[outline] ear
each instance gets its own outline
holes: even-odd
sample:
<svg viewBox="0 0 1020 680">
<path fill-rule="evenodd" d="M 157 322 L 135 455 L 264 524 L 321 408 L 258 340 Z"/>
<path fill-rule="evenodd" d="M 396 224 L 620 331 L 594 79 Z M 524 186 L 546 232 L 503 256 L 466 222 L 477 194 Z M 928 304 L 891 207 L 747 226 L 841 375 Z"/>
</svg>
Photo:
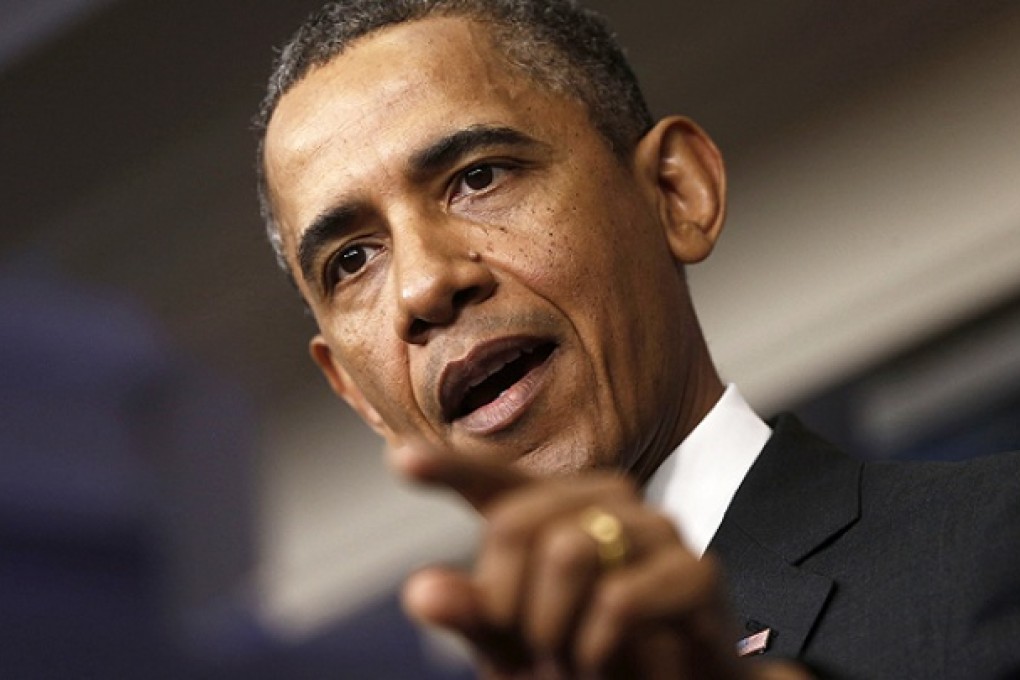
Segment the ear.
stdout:
<svg viewBox="0 0 1020 680">
<path fill-rule="evenodd" d="M 353 408 L 363 421 L 389 442 L 392 433 L 378 412 L 369 402 L 348 373 L 334 358 L 327 342 L 321 334 L 317 334 L 309 343 L 309 351 L 312 358 L 324 375 L 333 391 Z"/>
<path fill-rule="evenodd" d="M 726 177 L 722 157 L 716 146 L 703 130 L 687 118 L 673 116 L 662 120 L 640 141 L 635 151 L 636 170 L 654 195 L 659 217 L 674 257 L 680 264 L 692 264 L 703 260 L 711 253 L 724 224 L 726 205 Z"/>
</svg>

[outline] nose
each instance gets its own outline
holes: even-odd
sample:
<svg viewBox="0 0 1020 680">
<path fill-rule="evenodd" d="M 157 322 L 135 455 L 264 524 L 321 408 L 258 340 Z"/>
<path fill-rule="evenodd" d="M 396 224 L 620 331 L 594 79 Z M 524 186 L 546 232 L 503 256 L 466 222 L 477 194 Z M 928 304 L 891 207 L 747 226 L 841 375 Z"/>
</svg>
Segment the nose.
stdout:
<svg viewBox="0 0 1020 680">
<path fill-rule="evenodd" d="M 407 343 L 424 344 L 435 329 L 453 323 L 465 307 L 487 299 L 494 291 L 496 284 L 492 271 L 480 255 L 449 229 L 430 228 L 404 231 L 394 242 L 394 263 L 398 297 L 397 334 Z"/>
</svg>

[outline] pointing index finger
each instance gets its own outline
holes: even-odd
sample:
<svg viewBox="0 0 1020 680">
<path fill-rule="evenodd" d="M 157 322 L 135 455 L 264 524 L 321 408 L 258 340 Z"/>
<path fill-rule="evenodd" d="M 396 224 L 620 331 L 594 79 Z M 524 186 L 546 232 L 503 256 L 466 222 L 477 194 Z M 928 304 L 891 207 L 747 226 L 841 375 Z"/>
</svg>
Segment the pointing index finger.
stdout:
<svg viewBox="0 0 1020 680">
<path fill-rule="evenodd" d="M 389 449 L 388 459 L 391 466 L 397 473 L 409 480 L 426 485 L 450 489 L 464 498 L 479 512 L 485 515 L 491 505 L 503 495 L 531 483 L 532 479 L 526 474 L 506 464 L 437 450 L 433 447 L 420 443 L 412 443 Z"/>
</svg>

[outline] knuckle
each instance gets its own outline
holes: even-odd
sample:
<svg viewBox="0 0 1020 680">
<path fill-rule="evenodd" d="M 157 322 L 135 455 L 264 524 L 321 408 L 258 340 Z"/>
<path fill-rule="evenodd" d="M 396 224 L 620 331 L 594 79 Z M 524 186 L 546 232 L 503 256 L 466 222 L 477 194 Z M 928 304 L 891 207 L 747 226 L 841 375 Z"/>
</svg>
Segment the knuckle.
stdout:
<svg viewBox="0 0 1020 680">
<path fill-rule="evenodd" d="M 595 556 L 595 550 L 589 537 L 572 527 L 562 527 L 549 533 L 544 539 L 542 547 L 543 556 L 553 571 L 559 574 L 574 574 L 591 564 Z"/>
<path fill-rule="evenodd" d="M 722 577 L 721 567 L 718 562 L 717 558 L 710 554 L 707 554 L 699 560 L 694 561 L 695 568 L 697 569 L 700 577 L 706 585 L 717 587 L 721 585 Z"/>
<path fill-rule="evenodd" d="M 679 542 L 679 536 L 675 526 L 671 520 L 661 513 L 656 512 L 650 514 L 648 520 L 650 529 L 654 536 L 663 540 L 668 540 L 673 543 Z"/>
<path fill-rule="evenodd" d="M 664 571 L 672 576 L 675 580 L 690 581 L 689 569 L 697 567 L 698 560 L 696 559 L 682 547 L 678 547 L 669 551 L 663 556 L 664 564 Z"/>
<path fill-rule="evenodd" d="M 696 585 L 695 591 L 701 594 L 703 599 L 708 600 L 715 599 L 720 593 L 722 589 L 722 574 L 718 563 L 713 559 L 696 560 L 689 568 L 691 581 Z"/>
<path fill-rule="evenodd" d="M 597 604 L 606 618 L 615 623 L 616 627 L 622 627 L 635 616 L 635 602 L 629 587 L 624 582 L 617 580 L 608 580 L 601 585 L 597 597 Z"/>
<path fill-rule="evenodd" d="M 490 540 L 500 544 L 511 545 L 518 545 L 527 541 L 530 531 L 530 525 L 529 518 L 516 510 L 514 506 L 508 505 L 501 505 L 494 508 L 490 514 L 487 525 L 487 532 Z"/>
</svg>

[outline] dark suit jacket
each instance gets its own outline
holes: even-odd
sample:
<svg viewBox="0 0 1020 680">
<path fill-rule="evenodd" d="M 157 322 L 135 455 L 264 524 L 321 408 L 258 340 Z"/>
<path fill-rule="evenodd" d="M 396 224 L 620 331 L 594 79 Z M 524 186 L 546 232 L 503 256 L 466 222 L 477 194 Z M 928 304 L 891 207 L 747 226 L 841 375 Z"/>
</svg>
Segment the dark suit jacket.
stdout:
<svg viewBox="0 0 1020 680">
<path fill-rule="evenodd" d="M 1020 678 L 1020 456 L 1014 454 L 978 459 L 964 463 L 863 463 L 852 459 L 810 433 L 789 415 L 772 422 L 774 433 L 738 491 L 709 549 L 723 565 L 735 610 L 749 633 L 767 627 L 774 631 L 767 654 L 799 659 L 822 677 L 878 679 L 947 678 Z"/>
</svg>

